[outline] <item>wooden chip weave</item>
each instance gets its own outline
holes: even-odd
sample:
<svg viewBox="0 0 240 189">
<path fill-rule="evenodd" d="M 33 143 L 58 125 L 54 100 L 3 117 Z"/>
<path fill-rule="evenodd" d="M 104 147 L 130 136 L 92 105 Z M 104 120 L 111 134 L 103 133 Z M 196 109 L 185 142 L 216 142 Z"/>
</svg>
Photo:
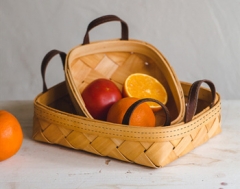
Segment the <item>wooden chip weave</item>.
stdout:
<svg viewBox="0 0 240 189">
<path fill-rule="evenodd" d="M 182 156 L 204 143 L 221 132 L 221 106 L 219 93 L 217 95 L 216 103 L 213 108 L 209 109 L 207 104 L 210 93 L 207 89 L 202 88 L 199 95 L 199 105 L 198 111 L 193 120 L 187 123 L 180 123 L 167 127 L 143 128 L 140 127 L 126 126 L 100 121 L 76 115 L 74 108 L 67 91 L 66 84 L 62 83 L 50 89 L 45 93 L 41 94 L 35 99 L 34 110 L 33 137 L 34 140 L 52 144 L 56 144 L 77 150 L 81 150 L 102 156 L 106 156 L 123 161 L 130 162 L 150 167 L 162 167 Z M 187 94 L 190 84 L 182 82 L 182 87 L 185 95 Z"/>
</svg>

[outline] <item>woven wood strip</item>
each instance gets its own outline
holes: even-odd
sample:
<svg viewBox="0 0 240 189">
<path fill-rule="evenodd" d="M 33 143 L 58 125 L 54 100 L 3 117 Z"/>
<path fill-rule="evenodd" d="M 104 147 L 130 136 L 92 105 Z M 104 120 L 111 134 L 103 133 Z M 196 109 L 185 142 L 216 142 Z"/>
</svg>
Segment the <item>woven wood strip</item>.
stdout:
<svg viewBox="0 0 240 189">
<path fill-rule="evenodd" d="M 42 120 L 35 117 L 35 125 L 33 133 L 33 138 L 36 140 L 49 143 L 62 145 L 67 147 L 85 151 L 99 155 L 111 157 L 117 159 L 124 161 L 131 162 L 151 167 L 162 167 L 173 161 L 179 157 L 183 156 L 193 149 L 207 141 L 212 137 L 221 132 L 220 124 L 218 116 L 214 121 L 214 122 L 210 127 L 208 123 L 200 128 L 199 128 L 194 136 L 190 135 L 180 138 L 178 143 L 176 143 L 176 140 L 172 141 L 164 142 L 152 142 L 147 144 L 142 142 L 130 141 L 122 140 L 120 143 L 118 139 L 95 136 L 87 137 L 86 134 L 70 130 L 68 130 L 63 127 L 50 124 L 46 128 L 46 122 Z M 118 141 L 117 143 L 114 141 Z"/>
</svg>

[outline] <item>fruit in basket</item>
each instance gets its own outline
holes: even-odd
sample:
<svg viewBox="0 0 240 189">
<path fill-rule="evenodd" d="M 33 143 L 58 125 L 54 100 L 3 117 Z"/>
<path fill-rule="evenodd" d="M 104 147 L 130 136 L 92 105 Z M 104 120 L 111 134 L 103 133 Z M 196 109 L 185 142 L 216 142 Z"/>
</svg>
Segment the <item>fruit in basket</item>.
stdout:
<svg viewBox="0 0 240 189">
<path fill-rule="evenodd" d="M 106 120 L 108 111 L 113 104 L 122 98 L 122 96 L 121 92 L 117 86 L 116 87 L 115 83 L 110 80 L 102 78 L 98 79 L 97 79 L 92 82 L 83 90 L 82 95 L 83 100 L 87 109 L 94 119 L 105 120 Z"/>
<path fill-rule="evenodd" d="M 141 102 L 144 100 L 139 100 L 138 98 L 130 97 L 126 97 L 113 104 L 108 113 L 107 117 L 107 121 L 114 123 L 122 124 L 126 124 L 130 125 L 137 126 L 154 127 L 155 125 L 156 119 L 154 114 L 152 110 L 149 105 L 145 102 Z M 129 111 L 125 117 L 125 115 L 130 106 L 134 104 L 134 103 L 138 103 L 133 107 L 132 111 Z M 125 118 L 130 120 L 129 121 L 128 123 L 125 123 Z"/>
<path fill-rule="evenodd" d="M 136 73 L 128 76 L 124 83 L 123 90 L 123 96 L 128 97 L 135 97 L 140 99 L 145 98 L 152 98 L 157 100 L 165 104 L 167 103 L 168 97 L 166 90 L 164 87 L 158 80 L 151 76 L 146 74 L 140 73 Z M 161 110 L 161 106 L 159 104 L 152 102 L 146 102 L 149 104 L 153 111 Z"/>
<path fill-rule="evenodd" d="M 17 152 L 20 148 L 22 144 L 23 139 L 23 135 L 21 127 L 16 117 L 9 112 L 4 110 L 0 110 L 0 161 L 2 161 L 9 158 L 15 154 L 17 153 Z"/>
</svg>

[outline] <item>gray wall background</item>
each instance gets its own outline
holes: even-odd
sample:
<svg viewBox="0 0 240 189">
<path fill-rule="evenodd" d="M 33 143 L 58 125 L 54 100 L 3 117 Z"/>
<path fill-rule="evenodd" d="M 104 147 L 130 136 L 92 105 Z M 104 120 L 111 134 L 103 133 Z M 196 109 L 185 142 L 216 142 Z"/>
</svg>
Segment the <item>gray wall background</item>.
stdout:
<svg viewBox="0 0 240 189">
<path fill-rule="evenodd" d="M 215 83 L 217 90 L 221 95 L 223 99 L 240 99 L 240 0 L 234 0 L 122 0 L 73 0 L 69 1 L 65 0 L 23 0 L 19 1 L 11 0 L 0 0 L 0 100 L 32 100 L 42 91 L 42 82 L 40 72 L 40 67 L 42 59 L 47 52 L 53 49 L 58 49 L 67 52 L 74 47 L 81 43 L 87 27 L 90 21 L 100 16 L 110 14 L 114 14 L 120 17 L 129 24 L 130 38 L 142 40 L 150 43 L 159 49 L 168 60 L 177 74 L 180 80 L 191 82 L 200 79 L 210 79 Z M 99 27 L 90 32 L 90 41 L 115 38 L 120 38 L 120 23 L 113 22 Z M 59 57 L 53 59 L 47 70 L 46 75 L 47 83 L 49 87 L 62 81 L 64 77 Z"/>
</svg>

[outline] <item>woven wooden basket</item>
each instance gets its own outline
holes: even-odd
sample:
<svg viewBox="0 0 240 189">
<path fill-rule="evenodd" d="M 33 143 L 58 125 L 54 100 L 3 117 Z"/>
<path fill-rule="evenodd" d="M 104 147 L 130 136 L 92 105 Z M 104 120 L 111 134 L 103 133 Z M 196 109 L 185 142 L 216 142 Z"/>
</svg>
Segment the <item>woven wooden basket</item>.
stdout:
<svg viewBox="0 0 240 189">
<path fill-rule="evenodd" d="M 83 90 L 89 83 L 98 78 L 107 78 L 114 82 L 119 88 L 121 91 L 124 82 L 129 75 L 135 73 L 144 73 L 152 76 L 159 80 L 162 83 L 166 90 L 168 95 L 168 101 L 166 105 L 170 112 L 171 118 L 171 124 L 179 123 L 183 120 L 185 112 L 184 95 L 179 81 L 174 71 L 164 56 L 153 46 L 145 42 L 137 40 L 132 40 L 128 39 L 128 26 L 124 21 L 117 17 L 112 15 L 108 15 L 96 19 L 91 22 L 88 27 L 82 44 L 74 48 L 68 53 L 65 68 L 66 81 L 70 97 L 78 114 L 93 119 L 91 115 L 86 108 L 83 100 L 81 94 Z M 111 21 L 120 21 L 122 28 L 122 35 L 121 39 L 100 41 L 89 43 L 89 31 L 93 28 L 103 23 Z M 164 113 L 160 111 L 157 115 L 160 119 Z"/>
<path fill-rule="evenodd" d="M 126 126 L 92 119 L 84 116 L 76 115 L 77 114 L 68 92 L 66 82 L 63 82 L 47 90 L 45 79 L 45 74 L 46 66 L 51 58 L 56 54 L 60 54 L 64 64 L 65 54 L 58 51 L 53 51 L 44 58 L 42 66 L 43 88 L 43 92 L 35 98 L 34 105 L 33 139 L 42 142 L 61 145 L 73 149 L 85 151 L 102 156 L 106 156 L 120 160 L 134 163 L 150 167 L 162 167 L 179 158 L 221 132 L 221 106 L 220 95 L 216 93 L 215 88 L 212 82 L 207 80 L 201 80 L 192 84 L 181 81 L 181 89 L 183 90 L 186 104 L 186 114 L 183 122 L 166 127 L 156 127 L 152 128 L 142 127 Z M 199 86 L 204 82 L 207 83 L 211 90 Z"/>
</svg>

